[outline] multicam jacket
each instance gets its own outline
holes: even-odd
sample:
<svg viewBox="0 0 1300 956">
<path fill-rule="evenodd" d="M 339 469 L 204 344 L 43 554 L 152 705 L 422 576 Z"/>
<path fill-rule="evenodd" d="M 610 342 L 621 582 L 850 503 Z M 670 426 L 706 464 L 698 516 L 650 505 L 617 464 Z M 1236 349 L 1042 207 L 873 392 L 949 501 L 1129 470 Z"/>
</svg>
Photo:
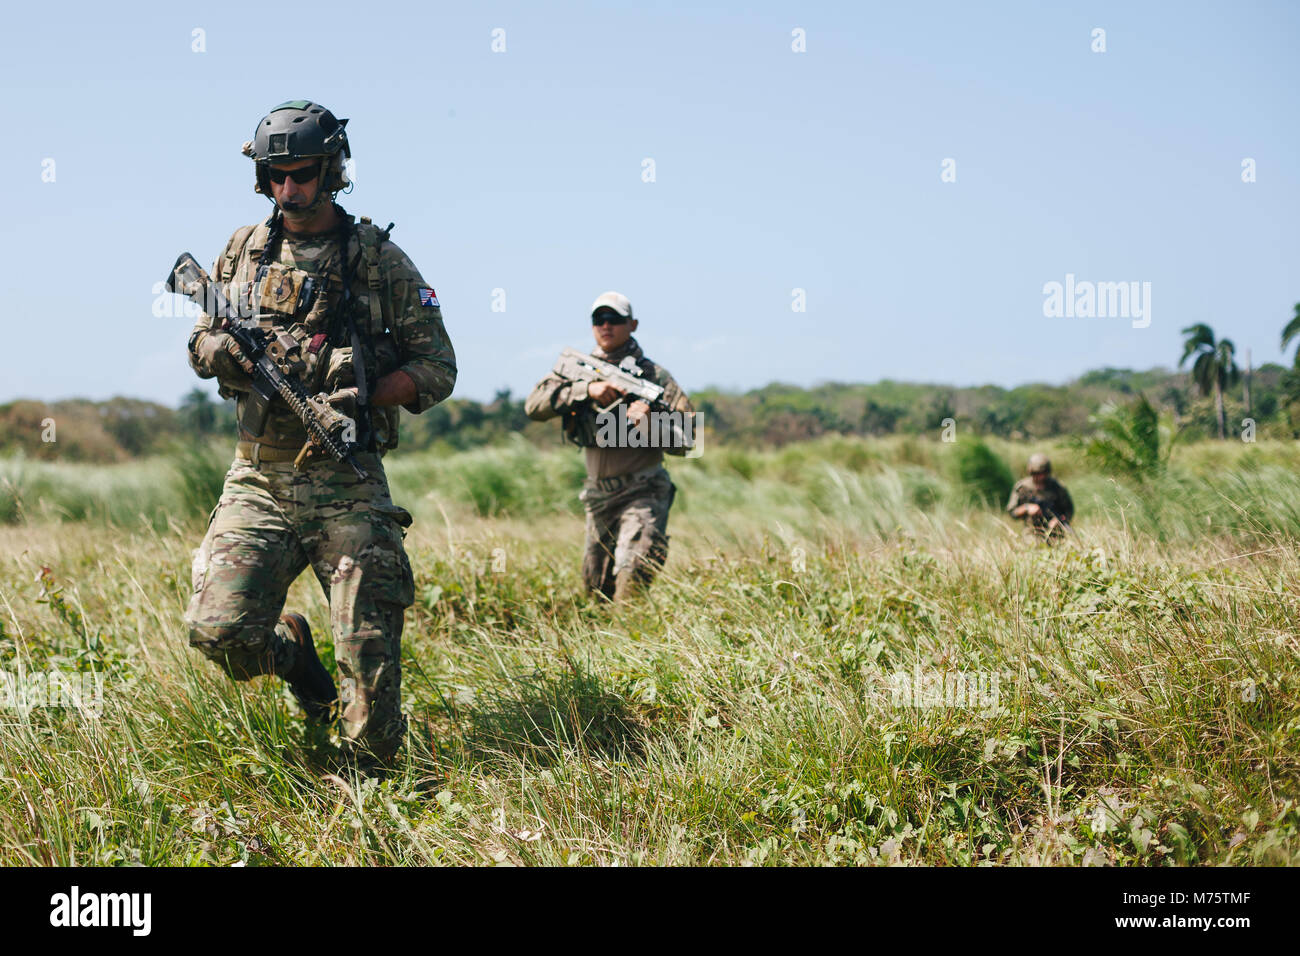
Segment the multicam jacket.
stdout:
<svg viewBox="0 0 1300 956">
<path fill-rule="evenodd" d="M 379 378 L 400 369 L 414 381 L 418 396 L 405 408 L 420 414 L 450 395 L 457 376 L 455 355 L 444 326 L 437 298 L 406 254 L 365 218 L 350 229 L 346 261 L 340 255 L 339 230 L 298 238 L 285 231 L 266 270 L 259 274 L 258 263 L 267 244 L 271 220 L 237 229 L 214 264 L 212 275 L 232 304 L 257 316 L 263 330 L 288 331 L 300 345 L 304 366 L 300 377 L 309 393 L 330 392 L 355 384 L 351 339 L 343 310 L 343 276 L 348 275 L 349 307 L 366 352 L 367 383 L 372 392 Z M 241 439 L 281 448 L 300 448 L 307 437 L 302 423 L 278 397 L 272 402 L 261 434 L 249 434 L 244 427 L 249 385 L 247 380 L 221 378 L 222 397 L 237 397 Z M 397 408 L 371 408 L 376 450 L 383 452 L 397 445 Z M 205 313 L 200 316 L 189 339 L 189 361 L 201 378 L 210 378 L 218 373 L 198 356 L 202 339 L 221 323 Z M 354 220 L 340 209 L 349 224 Z"/>
</svg>

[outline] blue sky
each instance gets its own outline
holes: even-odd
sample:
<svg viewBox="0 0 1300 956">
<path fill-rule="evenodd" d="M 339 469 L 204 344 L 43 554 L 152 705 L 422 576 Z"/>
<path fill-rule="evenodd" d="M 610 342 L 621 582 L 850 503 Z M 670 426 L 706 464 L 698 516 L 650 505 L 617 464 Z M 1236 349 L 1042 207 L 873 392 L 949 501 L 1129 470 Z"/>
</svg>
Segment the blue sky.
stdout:
<svg viewBox="0 0 1300 956">
<path fill-rule="evenodd" d="M 182 249 L 209 265 L 233 230 L 268 214 L 239 147 L 271 105 L 309 97 L 348 117 L 358 184 L 343 206 L 386 225 L 437 291 L 461 367 L 456 396 L 489 399 L 498 387 L 525 393 L 564 345 L 589 345 L 588 304 L 608 288 L 627 294 L 642 321 L 638 340 L 689 389 L 892 379 L 965 384 L 1064 381 L 1091 367 L 1174 364 L 1183 325 L 1205 321 L 1261 362 L 1282 360 L 1278 334 L 1300 296 L 1299 5 L 1292 3 L 1058 3 L 432 4 L 177 4 L 11 6 L 0 42 L 6 224 L 0 242 L 8 346 L 0 360 L 0 399 L 133 396 L 174 403 L 197 382 L 183 359 L 189 321 L 153 315 L 153 288 Z M 1080 280 L 1151 282 L 1151 325 L 1138 330 L 1125 318 L 1044 318 L 1043 286 L 1070 273 Z M 1242 159 L 1256 160 L 1257 182 L 1241 182 Z M 944 159 L 956 160 L 957 182 L 940 181 Z M 806 30 L 806 53 L 791 51 L 793 29 Z M 493 29 L 505 29 L 506 52 L 491 52 Z M 791 311 L 794 288 L 806 290 L 806 312 Z M 493 289 L 505 289 L 506 312 L 492 312 Z M 1091 51 L 1096 27 L 1105 29 L 1106 52 Z M 205 53 L 192 52 L 193 29 L 204 30 Z M 54 159 L 55 182 L 42 182 L 43 160 Z M 655 161 L 655 182 L 641 180 L 644 159 Z"/>
</svg>

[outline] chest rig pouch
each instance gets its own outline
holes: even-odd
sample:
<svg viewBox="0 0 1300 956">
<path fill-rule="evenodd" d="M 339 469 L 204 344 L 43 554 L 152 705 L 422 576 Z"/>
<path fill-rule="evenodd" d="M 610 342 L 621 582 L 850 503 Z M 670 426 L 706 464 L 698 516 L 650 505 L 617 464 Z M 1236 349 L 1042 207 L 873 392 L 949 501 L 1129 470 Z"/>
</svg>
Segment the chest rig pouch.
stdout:
<svg viewBox="0 0 1300 956">
<path fill-rule="evenodd" d="M 391 283 L 381 267 L 380 247 L 389 235 L 363 216 L 349 237 L 348 247 L 338 259 L 326 262 L 328 271 L 320 275 L 273 262 L 257 266 L 270 237 L 266 222 L 234 237 L 222 264 L 223 278 L 229 280 L 227 295 L 242 306 L 273 339 L 266 352 L 286 374 L 297 376 L 309 393 L 330 392 L 359 385 L 355 359 L 358 345 L 363 358 L 362 372 L 370 394 L 379 379 L 401 365 L 391 323 Z M 397 446 L 399 416 L 396 407 L 371 408 L 373 448 L 381 453 Z"/>
<path fill-rule="evenodd" d="M 562 432 L 565 439 L 576 446 L 585 448 L 598 446 L 595 409 L 591 407 L 589 402 L 566 413 L 562 420 Z"/>
<path fill-rule="evenodd" d="M 271 338 L 266 353 L 285 374 L 298 379 L 308 391 L 314 393 L 321 390 L 330 356 L 328 321 L 332 310 L 337 306 L 339 281 L 334 273 L 314 274 L 275 262 L 258 268 L 246 288 L 246 305 L 261 327 Z"/>
</svg>

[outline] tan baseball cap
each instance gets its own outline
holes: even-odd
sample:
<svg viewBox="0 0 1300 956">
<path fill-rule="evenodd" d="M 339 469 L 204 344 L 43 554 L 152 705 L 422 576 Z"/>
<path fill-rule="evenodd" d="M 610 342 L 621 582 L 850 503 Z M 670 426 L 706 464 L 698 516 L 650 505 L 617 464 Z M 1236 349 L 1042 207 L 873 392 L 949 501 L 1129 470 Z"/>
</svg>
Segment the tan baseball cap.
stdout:
<svg viewBox="0 0 1300 956">
<path fill-rule="evenodd" d="M 626 297 L 617 292 L 610 291 L 600 295 L 592 305 L 591 312 L 594 316 L 596 311 L 602 308 L 608 308 L 629 319 L 633 318 L 632 306 Z"/>
</svg>

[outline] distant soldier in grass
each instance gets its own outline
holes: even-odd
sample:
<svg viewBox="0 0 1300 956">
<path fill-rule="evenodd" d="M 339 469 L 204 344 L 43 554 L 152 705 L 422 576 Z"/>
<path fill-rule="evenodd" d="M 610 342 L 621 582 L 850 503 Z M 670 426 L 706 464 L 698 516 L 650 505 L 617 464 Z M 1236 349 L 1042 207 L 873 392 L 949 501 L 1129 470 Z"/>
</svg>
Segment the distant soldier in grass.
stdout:
<svg viewBox="0 0 1300 956">
<path fill-rule="evenodd" d="M 657 431 L 650 406 L 644 399 L 626 403 L 626 392 L 608 381 L 565 378 L 558 369 L 540 381 L 524 402 L 528 417 L 542 422 L 562 415 L 565 438 L 585 449 L 587 480 L 579 497 L 586 509 L 586 542 L 582 571 L 586 588 L 619 602 L 650 583 L 666 559 L 668 546 L 667 521 L 676 489 L 663 465 L 663 454 L 685 455 L 690 446 L 646 440 Z M 648 360 L 631 333 L 639 327 L 627 297 L 610 291 L 598 297 L 592 307 L 591 319 L 596 345 L 591 357 L 634 370 L 635 375 L 664 388 L 659 402 L 670 415 L 693 416 L 692 404 L 665 368 Z M 605 427 L 615 420 L 626 422 L 632 430 Z"/>
<path fill-rule="evenodd" d="M 260 122 L 244 153 L 254 160 L 257 188 L 274 206 L 265 222 L 237 229 L 214 266 L 213 280 L 296 360 L 284 369 L 320 400 L 340 410 L 354 423 L 360 473 L 326 455 L 315 455 L 303 423 L 283 397 L 259 401 L 237 343 L 213 316 L 201 314 L 189 341 L 189 361 L 200 378 L 218 377 L 222 396 L 238 398 L 239 439 L 236 454 L 193 566 L 193 590 L 186 616 L 190 644 L 237 681 L 268 674 L 283 678 L 311 720 L 340 719 L 344 757 L 359 768 L 381 764 L 394 756 L 406 733 L 400 693 L 400 642 L 405 608 L 413 604 L 413 577 L 402 539 L 412 516 L 392 502 L 380 456 L 397 442 L 398 405 L 419 414 L 450 395 L 458 372 L 436 296 L 408 257 L 366 218 L 357 223 L 333 199 L 348 183 L 343 160 L 350 155 L 344 121 L 311 101 L 280 104 Z M 305 617 L 281 612 L 291 583 L 309 567 L 328 597 L 340 689 L 319 658 Z"/>
<path fill-rule="evenodd" d="M 1061 536 L 1068 530 L 1074 514 L 1073 502 L 1067 490 L 1051 473 L 1051 463 L 1045 454 L 1035 453 L 1029 458 L 1026 477 L 1017 482 L 1012 491 L 1007 508 L 1012 517 L 1026 521 L 1026 532 L 1051 540 Z"/>
</svg>

